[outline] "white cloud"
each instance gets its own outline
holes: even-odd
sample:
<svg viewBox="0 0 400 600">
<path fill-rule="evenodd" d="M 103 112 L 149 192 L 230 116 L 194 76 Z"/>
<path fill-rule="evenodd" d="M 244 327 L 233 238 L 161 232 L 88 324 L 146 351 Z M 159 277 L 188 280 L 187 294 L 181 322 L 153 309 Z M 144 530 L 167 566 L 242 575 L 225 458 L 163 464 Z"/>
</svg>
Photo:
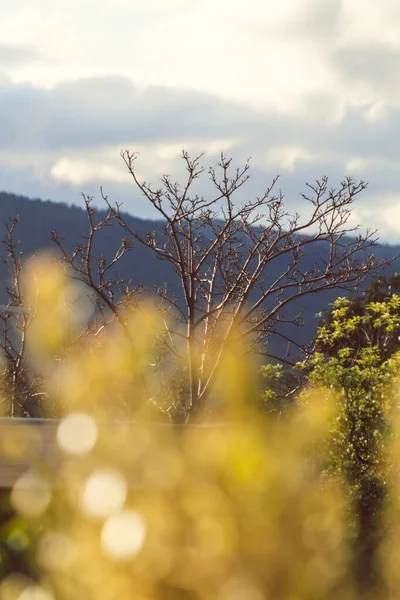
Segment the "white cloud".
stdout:
<svg viewBox="0 0 400 600">
<path fill-rule="evenodd" d="M 166 22 L 157 23 L 142 33 L 139 39 L 139 46 L 144 68 L 140 73 L 140 79 L 149 82 L 156 79 L 164 85 L 178 86 L 182 84 L 189 88 L 204 92 L 214 93 L 224 98 L 247 102 L 254 106 L 272 108 L 278 113 L 297 110 L 304 95 L 334 88 L 335 78 L 324 62 L 324 53 L 317 47 L 312 39 L 298 39 L 294 36 L 285 36 L 285 25 L 288 18 L 294 19 L 301 3 L 288 0 L 274 4 L 275 8 L 257 0 L 250 0 L 246 3 L 232 3 L 227 0 L 211 1 L 205 0 L 191 12 L 175 16 Z M 170 42 L 178 39 L 178 43 Z"/>
<path fill-rule="evenodd" d="M 381 170 L 389 171 L 388 170 L 398 171 L 400 167 L 400 158 L 387 159 L 376 156 L 351 156 L 347 161 L 345 167 L 347 172 L 351 173 L 355 176 L 359 174 L 367 174 L 374 171 Z"/>
<path fill-rule="evenodd" d="M 124 0 L 114 0 L 114 4 L 119 4 L 123 6 L 134 8 L 136 11 L 144 13 L 155 13 L 159 15 L 161 13 L 170 13 L 179 10 L 185 10 L 200 2 L 202 0 Z"/>
<path fill-rule="evenodd" d="M 183 147 L 194 153 L 205 151 L 205 165 L 215 162 L 221 149 L 231 154 L 238 165 L 248 156 L 252 156 L 253 173 L 249 186 L 250 194 L 281 171 L 289 205 L 294 206 L 304 183 L 327 173 L 336 183 L 348 172 L 371 182 L 371 190 L 360 199 L 360 215 L 365 224 L 380 223 L 384 235 L 393 236 L 398 203 L 400 142 L 397 133 L 400 122 L 400 86 L 397 72 L 400 58 L 400 5 L 397 0 L 282 0 L 272 3 L 261 0 L 249 0 L 245 3 L 217 0 L 38 0 L 15 0 L 4 5 L 0 25 L 0 188 L 69 201 L 82 190 L 96 193 L 100 184 L 106 184 L 112 193 L 128 198 L 132 189 L 118 152 L 126 147 L 140 152 L 139 172 L 142 177 L 154 181 L 166 171 L 180 178 L 184 171 L 178 157 Z M 382 210 L 378 220 L 373 212 L 380 197 Z M 143 204 L 135 203 L 136 214 L 144 215 Z"/>
<path fill-rule="evenodd" d="M 359 203 L 353 212 L 351 218 L 351 224 L 361 223 L 364 227 L 368 227 L 373 230 L 378 230 L 379 238 L 390 243 L 399 244 L 400 238 L 400 193 L 389 192 L 370 196 L 368 204 Z"/>
<path fill-rule="evenodd" d="M 123 182 L 127 180 L 127 175 L 121 168 L 117 168 L 108 163 L 102 163 L 97 160 L 83 159 L 76 159 L 65 157 L 57 161 L 50 170 L 50 175 L 56 180 L 62 182 L 66 182 L 78 185 L 97 180 L 100 176 L 106 182 L 114 181 L 119 182 Z"/>
<path fill-rule="evenodd" d="M 342 0 L 341 36 L 340 43 L 346 45 L 373 43 L 379 43 L 385 46 L 393 48 L 400 48 L 400 6 L 398 0 L 380 0 L 378 3 L 373 0 Z"/>
<path fill-rule="evenodd" d="M 67 155 L 62 155 L 50 166 L 49 175 L 57 182 L 66 182 L 76 186 L 90 183 L 99 185 L 113 183 L 122 183 L 127 184 L 131 182 L 131 178 L 120 156 L 120 148 L 113 146 L 108 146 L 101 148 L 81 149 L 73 150 Z M 182 144 L 150 143 L 135 144 L 135 150 L 138 155 L 137 169 L 140 178 L 146 180 L 157 180 L 162 174 L 174 172 L 177 178 L 184 176 L 185 168 L 180 158 L 183 149 Z M 203 152 L 208 159 L 218 156 L 223 151 L 227 151 L 236 143 L 231 140 L 188 140 L 184 149 L 194 156 Z M 46 163 L 50 160 L 51 155 L 43 154 L 42 163 L 36 158 L 36 172 L 40 171 L 38 165 Z"/>
<path fill-rule="evenodd" d="M 276 146 L 269 149 L 266 154 L 266 162 L 269 167 L 282 169 L 285 171 L 293 172 L 300 163 L 312 163 L 317 164 L 319 158 L 317 154 L 311 152 L 304 147 L 300 146 Z"/>
<path fill-rule="evenodd" d="M 374 87 L 354 81 L 343 82 L 335 64 L 335 53 L 364 45 L 380 44 L 384 49 L 400 48 L 400 7 L 397 0 L 383 0 L 377 4 L 374 0 L 325 0 L 323 7 L 318 0 L 283 0 L 269 4 L 262 0 L 249 0 L 245 3 L 217 0 L 118 0 L 38 0 L 33 7 L 29 0 L 21 0 L 4 11 L 0 25 L 0 37 L 3 43 L 28 44 L 36 48 L 43 58 L 39 64 L 21 65 L 8 71 L 14 81 L 28 80 L 39 86 L 50 86 L 69 79 L 111 73 L 124 75 L 143 85 L 158 85 L 178 87 L 215 94 L 226 99 L 244 101 L 259 107 L 296 114 L 304 109 L 304 102 L 309 94 L 329 94 L 338 106 L 357 104 L 373 99 L 384 104 L 390 100 L 389 91 L 383 99 Z"/>
</svg>

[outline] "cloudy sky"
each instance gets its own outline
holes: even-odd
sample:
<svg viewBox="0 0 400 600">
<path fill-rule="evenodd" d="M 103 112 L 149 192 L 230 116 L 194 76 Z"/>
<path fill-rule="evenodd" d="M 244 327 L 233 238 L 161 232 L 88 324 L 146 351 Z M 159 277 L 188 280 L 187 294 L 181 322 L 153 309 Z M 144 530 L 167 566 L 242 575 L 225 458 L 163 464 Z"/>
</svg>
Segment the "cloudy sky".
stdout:
<svg viewBox="0 0 400 600">
<path fill-rule="evenodd" d="M 194 153 L 205 151 L 204 165 L 213 164 L 222 149 L 239 164 L 250 155 L 253 175 L 248 187 L 249 194 L 260 192 L 277 173 L 289 206 L 301 209 L 300 195 L 305 183 L 327 174 L 335 186 L 346 174 L 369 181 L 369 189 L 359 200 L 354 217 L 365 227 L 379 227 L 381 239 L 400 243 L 400 1 L 393 0 L 205 0 L 0 0 L 0 190 L 79 204 L 79 192 L 97 195 L 101 183 L 111 199 L 123 201 L 125 209 L 139 216 L 152 216 L 147 205 L 134 189 L 119 155 L 121 147 L 139 152 L 139 173 L 154 182 L 164 172 L 180 175 L 179 153 L 183 147 Z"/>
</svg>

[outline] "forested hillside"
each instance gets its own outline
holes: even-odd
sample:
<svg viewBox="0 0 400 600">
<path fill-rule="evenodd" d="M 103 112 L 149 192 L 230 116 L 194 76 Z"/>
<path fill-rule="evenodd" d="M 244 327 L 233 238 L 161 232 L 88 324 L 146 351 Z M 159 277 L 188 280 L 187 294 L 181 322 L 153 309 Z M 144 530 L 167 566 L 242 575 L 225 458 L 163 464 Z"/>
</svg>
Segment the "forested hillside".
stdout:
<svg viewBox="0 0 400 600">
<path fill-rule="evenodd" d="M 20 219 L 17 228 L 17 238 L 20 242 L 19 250 L 28 255 L 46 247 L 55 250 L 54 242 L 50 239 L 51 232 L 55 231 L 63 238 L 65 247 L 69 250 L 88 232 L 87 214 L 83 208 L 50 201 L 44 201 L 2 192 L 0 196 L 0 238 L 4 238 L 6 231 L 6 224 L 9 219 L 18 215 Z M 163 285 L 166 281 L 171 289 L 179 298 L 181 294 L 180 284 L 169 263 L 157 260 L 147 248 L 135 243 L 132 251 L 125 255 L 118 265 L 118 273 L 120 277 L 131 279 L 133 285 L 143 284 L 149 291 L 157 285 Z M 294 336 L 299 344 L 307 344 L 315 333 L 318 320 L 316 314 L 321 312 L 340 295 L 347 295 L 339 290 L 331 290 L 321 293 L 312 294 L 287 307 L 287 317 L 294 317 L 301 308 L 304 312 L 304 327 L 299 327 Z M 127 233 L 115 222 L 100 231 L 96 240 L 94 254 L 102 255 L 109 260 L 118 248 L 121 240 Z M 126 214 L 125 219 L 132 229 L 144 236 L 147 231 L 153 231 L 161 235 L 161 222 L 139 219 Z M 400 246 L 391 246 L 382 244 L 375 247 L 374 254 L 379 258 L 383 257 L 390 258 L 400 254 Z M 313 252 L 303 257 L 302 262 L 303 269 L 311 268 L 317 259 L 324 255 L 325 247 L 321 243 L 319 256 L 315 256 L 315 244 Z M 7 274 L 5 266 L 0 263 L 0 300 L 5 302 Z M 270 263 L 271 278 L 277 277 L 285 269 L 281 257 Z M 399 260 L 395 260 L 387 270 L 387 274 L 399 270 Z M 99 211 L 96 217 L 100 218 L 106 214 Z"/>
</svg>

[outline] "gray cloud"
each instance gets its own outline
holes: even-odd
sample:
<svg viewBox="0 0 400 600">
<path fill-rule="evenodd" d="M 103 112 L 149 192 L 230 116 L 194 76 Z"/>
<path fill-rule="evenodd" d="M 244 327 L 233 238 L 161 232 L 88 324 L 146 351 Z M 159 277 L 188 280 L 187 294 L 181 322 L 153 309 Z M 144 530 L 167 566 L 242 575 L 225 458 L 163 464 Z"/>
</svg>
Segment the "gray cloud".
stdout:
<svg viewBox="0 0 400 600">
<path fill-rule="evenodd" d="M 210 95 L 176 91 L 154 86 L 144 91 L 137 89 L 125 78 L 112 76 L 96 79 L 88 79 L 60 85 L 51 90 L 39 89 L 24 85 L 3 86 L 0 98 L 0 123 L 3 133 L 0 145 L 6 146 L 20 143 L 56 149 L 118 144 L 135 140 L 148 140 L 172 141 L 199 137 L 212 137 L 216 134 L 235 132 L 236 125 L 239 132 L 245 122 L 253 129 L 259 121 L 258 117 L 239 105 L 218 100 Z"/>
<path fill-rule="evenodd" d="M 391 135 L 391 146 L 397 143 L 397 136 L 392 132 L 390 123 L 399 118 L 399 112 L 392 111 L 391 120 L 366 125 L 362 109 L 351 110 L 339 125 L 328 125 L 334 110 L 333 101 L 327 96 L 310 96 L 307 101 L 307 113 L 300 117 L 255 111 L 246 105 L 221 100 L 210 95 L 158 87 L 151 87 L 143 91 L 135 87 L 128 79 L 112 76 L 61 84 L 50 90 L 34 88 L 26 85 L 2 85 L 0 99 L 0 147 L 17 146 L 50 149 L 85 148 L 145 141 L 174 142 L 197 139 L 217 139 L 225 136 L 236 137 L 255 145 L 257 151 L 259 143 L 265 148 L 277 145 L 303 145 L 311 151 L 332 150 L 350 152 L 369 152 L 365 142 L 372 141 L 374 146 Z"/>
<path fill-rule="evenodd" d="M 5 66 L 10 66 L 24 64 L 38 59 L 39 58 L 37 50 L 33 47 L 28 45 L 24 45 L 8 44 L 0 43 L 0 65 L 4 67 Z"/>
<path fill-rule="evenodd" d="M 51 164 L 64 154 L 76 151 L 96 155 L 96 149 L 144 143 L 173 143 L 198 142 L 200 152 L 202 143 L 218 139 L 238 139 L 237 144 L 230 152 L 238 163 L 247 156 L 254 156 L 255 166 L 245 193 L 258 194 L 278 171 L 284 171 L 281 183 L 290 207 L 297 209 L 305 183 L 326 174 L 337 184 L 348 171 L 347 164 L 350 158 L 369 159 L 368 171 L 354 173 L 370 182 L 370 191 L 359 200 L 366 207 L 380 195 L 397 194 L 399 189 L 400 143 L 398 132 L 400 125 L 400 111 L 392 109 L 386 119 L 368 123 L 364 117 L 365 107 L 350 109 L 342 121 L 335 124 L 331 118 L 335 107 L 329 95 L 309 96 L 304 116 L 285 116 L 253 110 L 248 106 L 221 100 L 210 95 L 158 87 L 142 90 L 134 86 L 127 78 L 110 76 L 61 84 L 50 90 L 3 83 L 0 88 L 0 150 L 14 161 L 0 163 L 0 189 L 69 202 L 79 202 L 79 191 L 96 194 L 99 184 L 104 184 L 110 197 L 123 201 L 127 209 L 140 216 L 153 216 L 147 206 L 139 201 L 130 184 L 101 180 L 101 173 L 83 186 L 57 182 L 50 175 Z M 262 165 L 260 158 L 270 150 L 281 146 L 305 148 L 311 158 L 299 158 L 291 172 L 287 172 L 276 163 Z M 38 174 L 33 158 L 41 153 L 46 154 L 49 166 L 46 173 Z M 33 160 L 24 165 L 24 157 L 28 154 Z"/>
<path fill-rule="evenodd" d="M 304 8 L 290 24 L 288 34 L 301 38 L 306 37 L 309 39 L 323 39 L 325 46 L 327 42 L 334 42 L 337 37 L 340 24 L 340 16 L 342 12 L 342 4 L 336 0 L 311 0 L 308 2 L 304 2 Z"/>
<path fill-rule="evenodd" d="M 214 137 L 224 134 L 252 134 L 257 132 L 262 125 L 267 126 L 273 141 L 278 136 L 283 142 L 305 128 L 295 119 L 286 118 L 283 127 L 280 120 L 256 113 L 243 106 L 219 100 L 209 95 L 190 92 L 184 92 L 155 87 L 142 91 L 137 89 L 125 78 L 108 77 L 99 79 L 89 79 L 60 85 L 50 91 L 22 85 L 4 85 L 0 98 L 0 123 L 3 134 L 0 144 L 7 146 L 13 141 L 17 144 L 22 142 L 49 148 L 88 147 L 95 145 L 116 144 L 135 139 L 139 141 L 147 140 L 172 141 L 202 137 Z"/>
<path fill-rule="evenodd" d="M 398 76 L 398 70 L 400 62 L 400 50 L 377 44 L 378 43 L 351 47 L 347 47 L 338 49 L 333 52 L 332 59 L 335 66 L 341 73 L 344 80 L 347 84 L 351 82 L 361 82 L 373 87 L 377 86 L 381 91 L 384 87 L 387 92 L 395 93 L 399 98 L 400 86 L 400 80 Z"/>
</svg>

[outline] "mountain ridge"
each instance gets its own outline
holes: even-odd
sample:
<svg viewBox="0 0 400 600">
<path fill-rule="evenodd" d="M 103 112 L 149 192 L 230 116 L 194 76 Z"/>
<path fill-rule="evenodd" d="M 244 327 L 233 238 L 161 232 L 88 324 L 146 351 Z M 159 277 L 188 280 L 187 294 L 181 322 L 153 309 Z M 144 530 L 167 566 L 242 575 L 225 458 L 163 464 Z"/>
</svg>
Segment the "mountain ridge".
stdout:
<svg viewBox="0 0 400 600">
<path fill-rule="evenodd" d="M 37 198 L 31 198 L 7 192 L 0 192 L 0 241 L 6 236 L 6 222 L 16 216 L 20 217 L 16 232 L 16 239 L 20 241 L 19 250 L 28 256 L 42 249 L 55 249 L 55 243 L 50 239 L 51 231 L 55 231 L 63 238 L 66 249 L 70 252 L 76 243 L 88 230 L 87 214 L 84 208 L 74 205 Z M 118 275 L 126 279 L 132 279 L 132 285 L 141 284 L 151 291 L 156 286 L 163 286 L 167 281 L 172 292 L 179 296 L 182 292 L 179 280 L 168 262 L 156 260 L 149 249 L 135 242 L 133 251 L 127 253 L 118 265 Z M 308 344 L 315 333 L 318 321 L 314 315 L 323 312 L 338 296 L 346 294 L 341 290 L 331 290 L 310 295 L 303 301 L 304 307 L 299 301 L 291 307 L 289 312 L 294 315 L 301 307 L 304 311 L 304 327 L 296 330 L 296 341 L 301 344 Z M 126 237 L 126 233 L 116 222 L 105 228 L 95 238 L 94 254 L 102 254 L 109 259 L 120 244 L 121 238 Z M 150 229 L 161 233 L 162 222 L 158 220 L 144 219 L 124 213 L 124 217 L 132 228 L 143 235 Z M 389 258 L 400 255 L 400 246 L 381 243 L 370 250 L 378 258 Z M 6 299 L 7 272 L 4 264 L 0 264 L 0 302 L 4 303 Z M 396 259 L 384 272 L 388 275 L 400 268 L 400 260 Z M 106 215 L 106 210 L 94 207 L 98 218 Z M 277 274 L 283 265 L 271 264 L 271 270 L 276 269 Z M 313 253 L 306 257 L 305 262 L 314 260 Z"/>
</svg>

